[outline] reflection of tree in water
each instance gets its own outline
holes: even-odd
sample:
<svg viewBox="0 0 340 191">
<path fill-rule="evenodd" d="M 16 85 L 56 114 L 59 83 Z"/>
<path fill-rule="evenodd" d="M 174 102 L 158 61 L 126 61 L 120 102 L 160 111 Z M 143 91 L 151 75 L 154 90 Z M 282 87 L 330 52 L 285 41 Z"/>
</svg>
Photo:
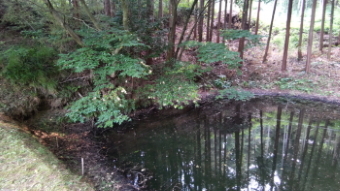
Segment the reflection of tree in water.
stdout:
<svg viewBox="0 0 340 191">
<path fill-rule="evenodd" d="M 274 104 L 267 106 L 238 103 L 234 105 L 211 107 L 212 111 L 201 108 L 192 112 L 192 114 L 186 114 L 190 120 L 184 123 L 182 115 L 180 125 L 178 121 L 179 117 L 162 121 L 156 128 L 140 127 L 135 128 L 136 133 L 128 139 L 123 139 L 125 146 L 121 153 L 126 156 L 125 159 L 141 165 L 150 172 L 152 172 L 154 177 L 149 183 L 149 190 L 241 190 L 245 189 L 268 190 L 320 190 L 322 186 L 330 189 L 340 185 L 335 179 L 339 179 L 339 173 L 333 169 L 338 169 L 338 156 L 340 152 L 340 138 L 337 132 L 332 130 L 335 123 L 330 120 L 322 120 L 318 126 L 320 119 L 312 116 L 308 107 L 292 108 L 286 104 L 278 106 Z M 136 154 L 125 155 L 124 152 L 131 153 L 127 148 L 129 144 L 133 145 L 132 149 Z M 325 182 L 323 177 L 333 177 Z M 141 152 L 146 154 L 140 157 Z"/>
</svg>

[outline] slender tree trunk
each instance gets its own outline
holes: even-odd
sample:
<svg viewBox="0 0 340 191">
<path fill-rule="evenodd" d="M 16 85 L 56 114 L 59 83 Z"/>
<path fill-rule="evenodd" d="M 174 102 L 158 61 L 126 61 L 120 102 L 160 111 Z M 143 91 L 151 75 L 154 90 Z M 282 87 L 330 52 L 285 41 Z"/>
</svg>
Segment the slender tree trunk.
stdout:
<svg viewBox="0 0 340 191">
<path fill-rule="evenodd" d="M 217 43 L 220 43 L 220 33 L 221 27 L 220 27 L 222 24 L 221 19 L 222 5 L 222 0 L 220 0 L 219 7 L 218 18 L 217 33 Z"/>
<path fill-rule="evenodd" d="M 182 31 L 178 44 L 181 44 L 184 38 L 186 30 L 190 20 L 190 15 L 192 15 L 193 12 L 196 5 L 198 1 L 199 0 L 194 0 L 193 4 L 192 5 L 190 10 L 190 14 L 189 14 L 186 19 L 185 24 Z M 179 54 L 180 47 L 178 46 L 176 50 L 176 52 L 175 57 L 177 58 Z"/>
<path fill-rule="evenodd" d="M 78 0 L 72 0 L 72 3 L 74 10 L 73 16 L 77 18 L 79 18 L 79 5 Z"/>
<path fill-rule="evenodd" d="M 211 1 L 211 17 L 210 30 L 209 41 L 212 42 L 212 38 L 214 33 L 213 34 L 214 28 L 214 23 L 215 7 L 215 1 L 213 1 L 215 0 Z"/>
<path fill-rule="evenodd" d="M 111 9 L 111 0 L 104 0 L 104 9 L 105 15 L 106 15 L 110 17 L 112 16 Z"/>
<path fill-rule="evenodd" d="M 267 61 L 267 57 L 270 43 L 272 31 L 273 25 L 274 20 L 276 12 L 277 2 L 279 0 L 275 0 L 273 11 L 272 16 L 270 27 L 269 31 L 269 35 L 267 41 L 265 52 L 263 59 L 263 63 Z"/>
<path fill-rule="evenodd" d="M 323 52 L 323 48 L 324 34 L 325 17 L 326 12 L 327 0 L 323 0 L 322 15 L 321 27 L 320 36 L 319 49 L 322 53 Z"/>
<path fill-rule="evenodd" d="M 199 20 L 198 29 L 198 41 L 201 42 L 203 41 L 203 31 L 204 15 L 203 17 L 204 13 L 204 0 L 200 0 L 200 10 L 199 8 L 200 12 Z"/>
<path fill-rule="evenodd" d="M 302 0 L 301 15 L 300 27 L 299 34 L 298 49 L 298 60 L 301 61 L 303 57 L 302 54 L 301 46 L 302 46 L 303 33 L 304 27 L 303 29 L 304 23 L 304 17 L 306 0 Z"/>
<path fill-rule="evenodd" d="M 207 5 L 208 3 L 207 7 L 208 6 L 207 14 L 207 18 L 206 33 L 206 39 L 207 43 L 209 41 L 210 33 L 210 23 L 211 9 L 210 11 L 211 7 L 211 4 L 212 2 L 208 0 Z"/>
<path fill-rule="evenodd" d="M 227 18 L 228 11 L 227 13 L 228 5 L 228 0 L 225 0 L 224 15 L 224 22 L 222 23 L 224 23 L 223 27 L 224 31 L 227 27 L 227 21 L 228 23 Z"/>
<path fill-rule="evenodd" d="M 80 37 L 67 25 L 62 17 L 54 8 L 50 0 L 44 0 L 50 12 L 58 24 L 59 23 L 65 30 L 75 41 L 78 45 L 83 46 L 85 46 L 84 45 Z"/>
<path fill-rule="evenodd" d="M 121 4 L 121 8 L 123 13 L 123 24 L 124 30 L 129 30 L 129 4 L 128 0 L 120 0 Z"/>
<path fill-rule="evenodd" d="M 331 57 L 331 50 L 333 42 L 332 43 L 333 33 L 333 22 L 334 18 L 333 20 L 334 16 L 334 4 L 335 0 L 333 0 L 331 6 L 330 24 L 329 37 L 328 47 L 327 58 L 330 59 Z"/>
<path fill-rule="evenodd" d="M 261 0 L 258 0 L 258 5 L 257 16 L 255 30 L 255 35 L 259 34 L 258 33 L 259 24 L 260 16 L 261 4 Z"/>
<path fill-rule="evenodd" d="M 286 25 L 286 32 L 284 48 L 283 58 L 282 62 L 282 66 L 281 70 L 284 71 L 288 70 L 287 69 L 287 64 L 288 50 L 290 34 L 290 27 L 292 12 L 293 0 L 289 0 L 288 9 Z"/>
<path fill-rule="evenodd" d="M 313 0 L 312 10 L 310 26 L 308 40 L 307 52 L 306 69 L 306 73 L 309 73 L 310 71 L 310 65 L 312 52 L 313 40 L 314 25 L 315 21 L 315 16 L 317 0 Z"/>
<path fill-rule="evenodd" d="M 162 18 L 163 16 L 163 0 L 159 0 L 158 11 L 158 18 Z"/>
<path fill-rule="evenodd" d="M 147 13 L 148 19 L 151 23 L 153 21 L 154 17 L 153 18 L 154 12 L 154 0 L 147 0 Z"/>
<path fill-rule="evenodd" d="M 230 8 L 229 15 L 228 28 L 231 29 L 232 29 L 232 24 L 233 10 L 233 0 L 230 0 Z"/>
<path fill-rule="evenodd" d="M 194 24 L 195 22 L 194 28 L 194 32 L 193 30 L 194 34 L 194 37 L 193 37 L 195 41 L 197 38 L 197 24 L 196 24 L 198 21 L 199 9 L 198 8 L 198 4 L 197 2 L 194 10 Z"/>
<path fill-rule="evenodd" d="M 246 25 L 247 19 L 247 15 L 249 14 L 247 14 L 249 2 L 249 0 L 245 0 L 244 3 L 243 7 L 242 22 L 242 29 L 245 30 L 247 29 Z M 238 51 L 240 54 L 240 58 L 243 59 L 243 56 L 245 44 L 245 38 L 243 37 L 244 38 L 240 38 L 239 43 Z"/>
<path fill-rule="evenodd" d="M 169 2 L 171 7 L 170 12 L 171 10 L 170 21 L 169 25 L 170 23 L 169 29 L 170 27 L 169 38 L 169 46 L 167 56 L 167 60 L 171 60 L 175 55 L 175 41 L 176 27 L 177 9 L 177 0 L 170 0 L 170 2 Z"/>
<path fill-rule="evenodd" d="M 252 14 L 253 0 L 250 0 L 249 11 L 249 17 L 248 22 L 249 24 L 249 28 L 251 28 L 251 20 Z"/>
<path fill-rule="evenodd" d="M 95 18 L 91 13 L 86 3 L 85 4 L 85 0 L 80 0 L 80 1 L 84 7 L 86 12 L 94 26 L 98 31 L 102 31 L 101 30 L 98 23 Z"/>
</svg>

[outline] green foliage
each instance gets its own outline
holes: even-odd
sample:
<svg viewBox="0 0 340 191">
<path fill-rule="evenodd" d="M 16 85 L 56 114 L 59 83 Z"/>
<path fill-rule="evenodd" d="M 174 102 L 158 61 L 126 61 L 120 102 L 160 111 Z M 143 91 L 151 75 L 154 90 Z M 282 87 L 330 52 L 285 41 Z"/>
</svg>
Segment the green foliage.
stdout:
<svg viewBox="0 0 340 191">
<path fill-rule="evenodd" d="M 244 38 L 249 41 L 246 48 L 249 48 L 253 46 L 261 44 L 260 43 L 260 41 L 262 37 L 261 35 L 255 35 L 250 32 L 251 31 L 245 30 L 240 30 L 231 29 L 227 30 L 223 30 L 221 36 L 223 37 L 227 40 L 234 40 L 242 38 Z"/>
<path fill-rule="evenodd" d="M 215 86 L 223 89 L 219 90 L 219 95 L 215 97 L 217 98 L 215 99 L 223 99 L 225 98 L 233 100 L 241 101 L 245 101 L 250 99 L 254 97 L 254 96 L 255 95 L 250 92 L 238 89 L 234 87 L 232 87 L 230 82 L 226 82 L 221 80 L 222 79 L 218 79 L 214 81 Z"/>
<path fill-rule="evenodd" d="M 71 104 L 69 108 L 70 111 L 66 114 L 72 122 L 84 122 L 89 119 L 97 118 L 96 124 L 100 127 L 112 127 L 114 123 L 120 124 L 125 121 L 130 119 L 127 115 L 122 112 L 125 108 L 129 108 L 129 101 L 125 99 L 126 92 L 124 88 L 118 87 L 104 95 L 99 91 L 92 92 L 88 95 L 78 100 Z"/>
<path fill-rule="evenodd" d="M 199 61 L 209 64 L 217 62 L 222 62 L 220 63 L 226 64 L 232 68 L 236 68 L 240 66 L 240 62 L 242 62 L 242 60 L 239 56 L 238 52 L 229 51 L 225 44 L 217 43 L 213 43 L 209 42 L 205 43 L 190 41 L 185 44 L 188 47 L 198 47 L 198 55 Z"/>
<path fill-rule="evenodd" d="M 23 47 L 25 46 L 15 46 L 5 51 L 2 60 L 4 64 L 2 65 L 3 69 L 1 75 L 12 82 L 21 85 L 28 85 L 37 88 L 42 87 L 49 90 L 54 90 L 57 83 L 57 81 L 52 77 L 58 74 L 58 68 L 54 65 L 54 60 L 56 57 L 56 52 L 51 48 L 43 46 Z"/>
<path fill-rule="evenodd" d="M 61 54 L 58 64 L 63 69 L 70 69 L 78 73 L 88 70 L 92 71 L 92 79 L 95 85 L 91 92 L 86 96 L 71 104 L 67 116 L 74 122 L 78 121 L 83 122 L 86 120 L 96 118 L 98 127 L 112 127 L 114 123 L 121 123 L 129 119 L 126 114 L 135 109 L 134 100 L 127 98 L 126 94 L 128 94 L 127 89 L 119 85 L 115 86 L 110 80 L 116 79 L 137 78 L 142 78 L 151 73 L 150 68 L 144 64 L 143 60 L 118 52 L 126 48 L 139 46 L 143 46 L 134 35 L 123 34 L 119 36 L 110 33 L 110 31 L 104 32 L 92 32 L 83 40 L 87 46 L 68 54 Z"/>
<path fill-rule="evenodd" d="M 198 86 L 194 83 L 190 81 L 184 79 L 178 76 L 164 76 L 166 77 L 161 77 L 156 80 L 153 85 L 148 85 L 141 90 L 142 95 L 150 99 L 155 100 L 158 104 L 160 108 L 167 107 L 172 107 L 181 109 L 185 105 L 189 104 L 192 100 L 196 104 L 199 99 L 198 90 Z"/>
<path fill-rule="evenodd" d="M 275 81 L 275 85 L 277 85 L 282 89 L 289 89 L 303 91 L 308 93 L 314 90 L 315 85 L 312 80 L 300 79 L 286 78 L 282 78 L 276 82 Z"/>
</svg>

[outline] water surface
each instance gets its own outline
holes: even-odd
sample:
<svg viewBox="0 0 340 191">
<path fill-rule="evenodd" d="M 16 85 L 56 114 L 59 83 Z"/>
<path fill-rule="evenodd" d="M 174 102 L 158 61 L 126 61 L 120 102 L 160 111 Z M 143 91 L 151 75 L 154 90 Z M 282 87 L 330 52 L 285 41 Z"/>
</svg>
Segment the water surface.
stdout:
<svg viewBox="0 0 340 191">
<path fill-rule="evenodd" d="M 135 186 L 147 186 L 146 190 L 251 190 L 322 191 L 339 190 L 340 186 L 339 164 L 340 142 L 340 112 L 339 107 L 320 103 L 311 103 L 294 100 L 276 100 L 269 98 L 257 99 L 247 102 L 232 102 L 222 101 L 204 105 L 198 108 L 189 109 L 182 113 L 165 111 L 156 113 L 122 126 L 119 131 L 111 131 L 105 135 L 109 149 L 107 153 L 112 160 L 112 164 L 120 167 Z M 143 180 L 150 176 L 154 177 L 144 183 Z"/>
</svg>

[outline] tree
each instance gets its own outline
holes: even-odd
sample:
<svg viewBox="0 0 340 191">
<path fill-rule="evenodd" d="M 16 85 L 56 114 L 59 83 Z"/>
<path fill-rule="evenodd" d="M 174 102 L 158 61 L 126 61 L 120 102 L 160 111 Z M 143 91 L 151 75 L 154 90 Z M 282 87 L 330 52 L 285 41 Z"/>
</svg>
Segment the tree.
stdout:
<svg viewBox="0 0 340 191">
<path fill-rule="evenodd" d="M 230 9 L 229 13 L 228 28 L 231 29 L 232 29 L 232 23 L 233 9 L 233 0 L 230 0 Z"/>
<path fill-rule="evenodd" d="M 298 60 L 301 61 L 303 56 L 302 57 L 302 52 L 301 48 L 302 44 L 303 33 L 304 27 L 303 29 L 304 24 L 304 20 L 305 6 L 306 3 L 305 0 L 302 0 L 301 15 L 300 25 L 299 34 L 298 49 Z"/>
<path fill-rule="evenodd" d="M 258 3 L 257 16 L 255 28 L 255 35 L 259 34 L 258 33 L 259 24 L 260 16 L 261 4 L 261 0 L 258 0 Z"/>
<path fill-rule="evenodd" d="M 309 73 L 310 71 L 310 65 L 312 52 L 313 40 L 314 26 L 315 20 L 315 16 L 317 0 L 313 0 L 312 8 L 311 13 L 311 19 L 309 32 L 308 39 L 307 52 L 306 69 L 305 68 L 306 73 Z"/>
<path fill-rule="evenodd" d="M 248 6 L 249 0 L 245 0 L 243 4 L 242 21 L 242 28 L 243 30 L 247 30 L 247 26 L 246 26 L 248 11 Z M 240 54 L 240 58 L 243 59 L 243 55 L 245 44 L 245 37 L 241 37 L 243 38 L 240 38 L 239 43 L 238 51 Z"/>
<path fill-rule="evenodd" d="M 286 31 L 285 40 L 283 58 L 282 62 L 282 66 L 281 70 L 284 71 L 288 70 L 287 69 L 287 64 L 288 50 L 290 34 L 290 28 L 291 18 L 292 14 L 293 0 L 289 0 L 287 16 L 286 27 Z"/>
<path fill-rule="evenodd" d="M 158 18 L 162 18 L 163 16 L 163 0 L 159 0 L 158 7 Z"/>
<path fill-rule="evenodd" d="M 175 55 L 175 40 L 176 28 L 177 10 L 177 4 L 178 6 L 177 0 L 171 0 L 169 1 L 170 5 L 170 19 L 169 26 L 170 30 L 169 35 L 169 47 L 167 53 L 167 60 L 171 60 Z"/>
<path fill-rule="evenodd" d="M 56 22 L 66 30 L 69 35 L 73 38 L 78 45 L 83 46 L 85 46 L 84 45 L 81 38 L 77 35 L 71 27 L 66 23 L 65 22 L 62 18 L 59 12 L 56 11 L 53 6 L 50 0 L 44 0 L 44 1 L 50 12 L 53 17 L 54 17 L 55 21 Z"/>
<path fill-rule="evenodd" d="M 327 0 L 323 0 L 322 3 L 322 18 L 321 25 L 320 36 L 319 49 L 322 53 L 323 52 L 323 48 L 324 34 L 325 17 L 326 12 Z"/>
<path fill-rule="evenodd" d="M 332 0 L 331 8 L 330 23 L 329 37 L 328 48 L 327 58 L 330 59 L 330 55 L 332 46 L 333 30 L 333 26 L 334 10 L 334 4 L 335 0 Z"/>
<path fill-rule="evenodd" d="M 198 23 L 199 21 L 198 26 L 198 41 L 201 42 L 203 41 L 203 30 L 204 18 L 203 16 L 199 16 Z M 203 13 L 204 11 L 204 0 L 200 0 L 200 10 L 199 8 L 200 13 Z"/>
<path fill-rule="evenodd" d="M 222 25 L 221 20 L 221 16 L 222 12 L 221 14 L 222 10 L 222 0 L 220 0 L 219 7 L 218 17 L 218 21 L 217 30 L 218 30 L 217 35 L 217 43 L 220 43 L 220 35 L 219 30 L 222 28 L 220 26 Z"/>
<path fill-rule="evenodd" d="M 112 17 L 112 13 L 111 10 L 112 12 L 111 5 L 111 0 L 104 0 L 104 9 L 105 15 Z"/>
<path fill-rule="evenodd" d="M 273 11 L 272 16 L 271 22 L 270 26 L 269 33 L 266 46 L 265 53 L 263 57 L 263 62 L 266 62 L 267 61 L 267 57 L 270 43 L 272 32 L 273 24 L 275 16 L 277 4 L 277 0 L 275 0 Z"/>
</svg>

